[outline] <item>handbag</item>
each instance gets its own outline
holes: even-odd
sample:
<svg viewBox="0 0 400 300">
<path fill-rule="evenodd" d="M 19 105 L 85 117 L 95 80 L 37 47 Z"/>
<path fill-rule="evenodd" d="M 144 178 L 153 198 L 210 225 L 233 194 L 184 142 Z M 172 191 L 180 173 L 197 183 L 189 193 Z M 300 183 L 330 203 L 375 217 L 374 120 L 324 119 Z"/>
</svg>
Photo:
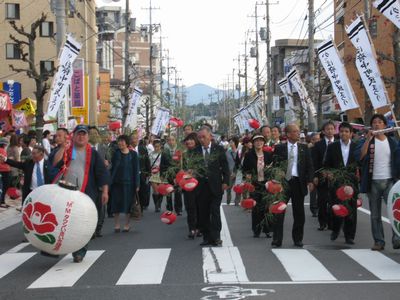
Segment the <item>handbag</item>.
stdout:
<svg viewBox="0 0 400 300">
<path fill-rule="evenodd" d="M 138 194 L 136 191 L 134 198 L 134 202 L 131 210 L 131 214 L 134 219 L 139 220 L 140 220 L 142 216 L 142 212 L 140 203 Z"/>
</svg>

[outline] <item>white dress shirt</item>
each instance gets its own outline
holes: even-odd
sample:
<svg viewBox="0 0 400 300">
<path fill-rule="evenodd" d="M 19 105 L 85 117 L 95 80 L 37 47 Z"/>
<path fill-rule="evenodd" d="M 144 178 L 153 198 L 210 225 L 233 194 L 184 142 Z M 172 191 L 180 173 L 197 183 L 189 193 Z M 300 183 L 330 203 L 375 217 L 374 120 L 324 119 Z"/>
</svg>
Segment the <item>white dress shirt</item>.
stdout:
<svg viewBox="0 0 400 300">
<path fill-rule="evenodd" d="M 32 190 L 38 187 L 37 184 L 37 179 L 36 172 L 38 164 L 36 162 L 33 169 L 31 184 L 30 189 L 31 187 L 31 191 Z M 44 184 L 44 160 L 43 158 L 40 162 L 39 160 L 39 164 L 42 176 L 43 182 Z"/>
<path fill-rule="evenodd" d="M 211 142 L 210 142 L 207 148 L 207 149 L 206 151 L 206 147 L 202 146 L 203 157 L 204 155 L 205 157 L 205 153 L 207 150 L 208 154 L 210 154 L 211 146 Z"/>
<path fill-rule="evenodd" d="M 350 148 L 351 141 L 349 139 L 349 141 L 346 146 L 346 144 L 344 144 L 342 140 L 340 140 L 341 150 L 342 155 L 343 159 L 343 163 L 345 167 L 346 166 L 348 161 Z"/>
<path fill-rule="evenodd" d="M 330 139 L 329 140 L 326 136 L 325 138 L 325 141 L 327 146 L 331 143 L 335 142 L 334 141 L 334 138 Z"/>
<path fill-rule="evenodd" d="M 297 166 L 298 160 L 298 147 L 297 142 L 294 144 L 287 142 L 288 152 L 288 159 L 289 161 L 289 157 L 292 146 L 293 146 L 294 157 L 293 162 L 292 173 L 291 175 L 295 177 L 298 177 L 298 164 Z"/>
</svg>

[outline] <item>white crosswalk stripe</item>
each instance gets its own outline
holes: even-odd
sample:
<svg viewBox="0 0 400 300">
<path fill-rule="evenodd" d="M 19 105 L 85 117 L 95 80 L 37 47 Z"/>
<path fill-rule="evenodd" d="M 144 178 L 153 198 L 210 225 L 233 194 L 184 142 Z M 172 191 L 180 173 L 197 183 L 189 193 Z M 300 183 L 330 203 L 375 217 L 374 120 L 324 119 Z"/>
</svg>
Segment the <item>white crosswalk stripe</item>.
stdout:
<svg viewBox="0 0 400 300">
<path fill-rule="evenodd" d="M 400 264 L 394 261 L 383 254 L 379 252 L 366 249 L 350 249 L 346 250 L 341 250 L 346 254 L 366 269 L 377 277 L 382 280 L 400 280 Z"/>
<path fill-rule="evenodd" d="M 353 277 L 342 280 L 331 273 L 335 271 L 334 267 L 327 262 L 325 267 L 323 258 L 314 256 L 312 251 L 304 249 L 275 249 L 269 250 L 274 254 L 267 257 L 277 260 L 283 267 L 282 271 L 274 270 L 276 275 L 272 281 L 265 281 L 268 277 L 263 277 L 262 273 L 254 272 L 252 267 L 245 265 L 238 247 L 214 247 L 212 248 L 202 248 L 202 255 L 197 258 L 203 263 L 203 282 L 207 284 L 231 284 L 235 283 L 246 284 L 271 284 L 275 283 L 280 284 L 337 283 L 355 283 L 400 282 L 400 264 L 389 257 L 389 253 L 376 252 L 366 249 L 351 249 L 338 251 L 332 253 L 343 253 L 349 257 L 354 265 L 360 266 L 379 279 L 357 280 L 357 273 Z M 125 268 L 121 270 L 118 280 L 108 283 L 112 285 L 136 285 L 161 284 L 166 281 L 166 272 L 169 266 L 169 261 L 174 252 L 170 247 L 162 249 L 137 249 Z M 103 254 L 105 250 L 93 250 L 88 252 L 82 263 L 72 263 L 72 255 L 65 256 L 39 277 L 30 279 L 28 289 L 71 287 L 75 285 L 91 268 Z M 15 270 L 21 271 L 25 264 L 25 271 L 29 272 L 25 263 L 31 259 L 44 259 L 35 252 L 15 252 L 22 249 L 27 245 L 21 244 L 0 255 L 0 280 Z M 248 279 L 256 273 L 255 278 Z M 334 259 L 331 254 L 330 259 Z M 173 263 L 169 268 L 173 268 Z"/>
<path fill-rule="evenodd" d="M 0 256 L 0 279 L 2 278 L 17 268 L 25 262 L 36 254 L 36 252 L 14 253 L 7 253 L 7 252 L 1 255 Z"/>
<path fill-rule="evenodd" d="M 301 249 L 272 249 L 273 252 L 280 261 L 289 275 L 293 281 L 333 281 L 337 280 L 323 265 L 320 261 L 315 258 L 309 251 Z"/>
<path fill-rule="evenodd" d="M 88 251 L 86 255 L 84 260 L 80 263 L 72 263 L 72 256 L 70 255 L 65 256 L 64 258 L 51 268 L 28 287 L 29 289 L 42 288 L 71 287 L 81 278 L 94 263 L 104 252 L 104 250 L 99 250 L 95 251 Z"/>
<path fill-rule="evenodd" d="M 162 281 L 169 257 L 170 255 L 171 249 L 138 249 L 123 272 L 116 285 L 129 285 L 160 284 Z"/>
</svg>

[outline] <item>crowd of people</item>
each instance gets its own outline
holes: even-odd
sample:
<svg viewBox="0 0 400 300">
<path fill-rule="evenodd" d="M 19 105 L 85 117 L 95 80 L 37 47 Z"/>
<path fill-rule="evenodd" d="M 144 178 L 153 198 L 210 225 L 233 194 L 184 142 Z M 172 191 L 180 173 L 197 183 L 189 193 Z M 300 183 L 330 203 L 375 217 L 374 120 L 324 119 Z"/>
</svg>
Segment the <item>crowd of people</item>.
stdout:
<svg viewBox="0 0 400 300">
<path fill-rule="evenodd" d="M 377 114 L 372 117 L 370 130 L 356 134 L 349 123 L 343 122 L 336 128 L 335 123 L 328 121 L 322 127 L 320 132 L 307 133 L 301 131 L 297 124 L 289 124 L 285 128 L 265 126 L 240 136 L 216 138 L 208 124 L 204 124 L 196 132 L 191 124 L 183 126 L 183 137 L 179 141 L 173 133 L 162 138 L 153 135 L 141 138 L 137 132 L 129 135 L 104 132 L 93 126 L 77 125 L 71 134 L 64 128 L 58 128 L 52 137 L 49 131 L 43 132 L 43 139 L 38 142 L 34 130 L 20 136 L 13 132 L 7 132 L 0 140 L 1 208 L 9 208 L 4 199 L 10 187 L 22 189 L 22 202 L 34 188 L 60 180 L 74 184 L 95 202 L 98 213 L 98 224 L 92 238 L 102 238 L 102 229 L 106 216 L 114 219 L 114 233 L 129 232 L 131 228 L 131 215 L 138 210 L 140 215 L 149 210 L 150 200 L 154 201 L 154 212 L 158 213 L 165 208 L 179 216 L 186 210 L 189 239 L 202 238 L 201 246 L 222 246 L 220 206 L 225 192 L 227 204 L 241 205 L 242 194 L 233 192 L 232 188 L 245 182 L 250 183 L 254 187 L 249 196 L 256 201 L 251 213 L 252 219 L 251 229 L 255 239 L 263 234 L 272 239 L 271 247 L 282 247 L 285 213 L 274 213 L 270 218 L 264 199 L 266 182 L 273 180 L 268 169 L 274 166 L 284 166 L 283 173 L 285 199 L 291 200 L 293 213 L 292 238 L 295 247 L 303 247 L 305 216 L 305 195 L 310 194 L 310 214 L 318 219 L 320 231 L 330 230 L 330 240 L 337 240 L 342 229 L 346 244 L 354 244 L 356 234 L 358 193 L 366 193 L 371 211 L 371 229 L 374 243 L 371 249 L 377 251 L 384 250 L 385 242 L 381 217 L 382 200 L 386 202 L 389 191 L 400 174 L 400 145 L 394 137 L 378 132 L 388 126 L 384 115 Z M 349 179 L 348 183 L 354 188 L 354 194 L 349 201 L 350 213 L 343 217 L 336 216 L 331 207 L 340 202 L 335 192 L 338 187 L 337 174 Z M 186 175 L 197 179 L 197 187 L 193 190 L 182 189 L 175 178 L 179 170 L 184 170 Z M 81 262 L 87 252 L 87 245 L 73 254 L 74 262 Z M 175 190 L 167 195 L 160 192 L 160 185 L 167 183 L 173 186 Z M 392 241 L 393 248 L 400 249 L 400 238 L 393 232 Z"/>
</svg>

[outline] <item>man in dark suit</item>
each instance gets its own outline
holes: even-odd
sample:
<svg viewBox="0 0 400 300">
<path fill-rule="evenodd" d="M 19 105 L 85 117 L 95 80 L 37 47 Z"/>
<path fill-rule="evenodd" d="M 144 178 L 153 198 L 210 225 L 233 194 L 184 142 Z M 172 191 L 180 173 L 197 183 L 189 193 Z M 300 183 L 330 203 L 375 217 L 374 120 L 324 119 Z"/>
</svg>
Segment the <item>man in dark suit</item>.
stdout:
<svg viewBox="0 0 400 300">
<path fill-rule="evenodd" d="M 4 162 L 9 165 L 16 168 L 23 170 L 24 174 L 24 183 L 22 189 L 22 197 L 23 201 L 32 190 L 42 185 L 46 184 L 50 184 L 55 175 L 53 169 L 50 165 L 47 160 L 44 159 L 45 149 L 41 146 L 33 146 L 32 154 L 31 158 L 28 159 L 23 162 L 19 162 L 0 155 L 0 162 Z"/>
<path fill-rule="evenodd" d="M 287 198 L 292 200 L 292 205 L 294 221 L 292 229 L 292 239 L 296 247 L 303 247 L 303 236 L 305 219 L 304 204 L 304 198 L 308 192 L 308 188 L 312 191 L 314 187 L 312 182 L 313 178 L 313 164 L 308 146 L 305 144 L 298 143 L 300 136 L 300 129 L 296 124 L 291 124 L 286 127 L 286 134 L 289 141 L 285 144 L 280 144 L 275 146 L 273 158 L 275 163 L 287 161 L 287 166 L 285 180 L 288 181 Z M 283 226 L 285 213 L 274 215 L 273 234 L 273 240 L 271 244 L 274 247 L 281 247 L 283 238 Z"/>
<path fill-rule="evenodd" d="M 327 229 L 331 227 L 331 214 L 328 209 L 329 197 L 329 190 L 327 181 L 324 173 L 320 171 L 323 166 L 323 162 L 326 155 L 326 152 L 328 145 L 334 142 L 335 126 L 332 121 L 329 121 L 323 124 L 322 131 L 324 137 L 318 142 L 314 146 L 312 149 L 313 166 L 315 171 L 314 178 L 314 183 L 317 187 L 318 211 L 318 216 L 319 226 L 318 230 L 322 231 Z"/>
<path fill-rule="evenodd" d="M 348 122 L 343 122 L 339 127 L 340 140 L 333 143 L 328 146 L 326 156 L 324 163 L 324 168 L 343 169 L 346 173 L 346 177 L 351 178 L 351 185 L 354 190 L 354 194 L 353 199 L 348 200 L 352 210 L 350 214 L 344 218 L 340 217 L 332 216 L 332 227 L 331 240 L 333 241 L 337 239 L 341 228 L 344 222 L 343 230 L 346 244 L 354 244 L 355 232 L 356 232 L 357 212 L 357 207 L 356 198 L 358 194 L 358 180 L 356 174 L 357 167 L 356 164 L 356 160 L 354 154 L 357 145 L 351 141 L 353 130 L 352 126 Z M 331 191 L 331 195 L 330 208 L 333 204 L 337 204 L 340 202 L 336 197 L 335 191 L 340 186 L 334 185 Z M 330 176 L 327 177 L 331 180 Z"/>
<path fill-rule="evenodd" d="M 199 245 L 204 246 L 219 246 L 223 244 L 220 238 L 220 233 L 222 226 L 221 222 L 220 209 L 221 202 L 224 191 L 228 188 L 229 180 L 229 169 L 224 149 L 220 146 L 212 143 L 212 134 L 211 129 L 207 126 L 202 126 L 198 133 L 198 137 L 201 145 L 195 149 L 197 155 L 203 156 L 205 167 L 204 172 L 198 176 L 199 185 L 196 189 L 198 197 L 199 228 L 203 235 L 203 242 Z"/>
</svg>

